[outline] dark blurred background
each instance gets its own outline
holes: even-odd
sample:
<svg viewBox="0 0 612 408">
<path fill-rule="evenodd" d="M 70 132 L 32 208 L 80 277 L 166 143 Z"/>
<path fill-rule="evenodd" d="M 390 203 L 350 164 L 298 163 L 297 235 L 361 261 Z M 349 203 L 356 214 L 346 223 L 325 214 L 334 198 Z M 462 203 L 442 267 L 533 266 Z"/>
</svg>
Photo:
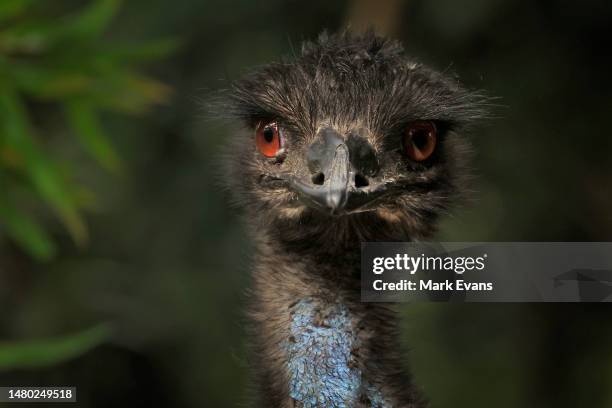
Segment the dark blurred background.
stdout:
<svg viewBox="0 0 612 408">
<path fill-rule="evenodd" d="M 224 193 L 217 186 L 216 161 L 225 139 L 238 125 L 207 119 L 200 102 L 251 68 L 292 53 L 324 29 L 334 31 L 349 24 L 357 31 L 370 24 L 403 41 L 409 54 L 438 69 L 457 73 L 467 87 L 482 89 L 499 98 L 495 116 L 472 133 L 477 173 L 473 202 L 443 222 L 440 241 L 604 241 L 612 239 L 612 143 L 607 128 L 612 107 L 610 34 L 612 30 L 612 3 L 604 1 L 431 0 L 427 1 L 307 1 L 133 0 L 49 1 L 3 0 L 0 4 L 0 385 L 77 385 L 80 407 L 130 406 L 227 407 L 247 405 L 249 372 L 242 312 L 250 246 Z M 401 307 L 408 363 L 435 407 L 612 407 L 612 309 L 604 304 L 416 304 Z"/>
</svg>

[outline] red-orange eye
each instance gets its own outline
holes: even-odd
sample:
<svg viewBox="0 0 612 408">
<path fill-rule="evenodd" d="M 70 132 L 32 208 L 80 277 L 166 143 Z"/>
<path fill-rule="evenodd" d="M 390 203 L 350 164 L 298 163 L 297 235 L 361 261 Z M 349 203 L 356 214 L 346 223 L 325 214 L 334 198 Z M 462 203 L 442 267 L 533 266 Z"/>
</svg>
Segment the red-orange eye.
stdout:
<svg viewBox="0 0 612 408">
<path fill-rule="evenodd" d="M 434 151 L 437 139 L 437 130 L 435 124 L 430 121 L 419 121 L 409 124 L 404 133 L 402 143 L 404 153 L 413 160 L 420 162 L 429 158 Z"/>
<path fill-rule="evenodd" d="M 256 133 L 256 145 L 261 154 L 270 158 L 276 156 L 281 147 L 281 140 L 278 125 L 273 122 L 271 123 L 262 123 L 257 126 Z"/>
</svg>

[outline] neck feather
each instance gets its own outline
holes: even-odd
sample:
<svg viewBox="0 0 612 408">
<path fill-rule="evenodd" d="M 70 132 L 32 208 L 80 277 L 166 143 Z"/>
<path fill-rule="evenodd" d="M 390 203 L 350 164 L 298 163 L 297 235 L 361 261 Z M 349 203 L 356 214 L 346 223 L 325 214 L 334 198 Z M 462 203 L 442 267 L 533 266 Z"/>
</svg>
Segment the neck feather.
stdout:
<svg viewBox="0 0 612 408">
<path fill-rule="evenodd" d="M 401 359 L 396 335 L 397 319 L 394 312 L 385 304 L 364 303 L 360 302 L 360 245 L 340 251 L 312 251 L 308 253 L 274 241 L 262 239 L 257 243 L 257 254 L 253 279 L 253 295 L 251 313 L 254 322 L 256 354 L 261 371 L 261 377 L 268 406 L 302 406 L 306 408 L 325 406 L 349 407 L 358 406 L 378 407 L 417 406 L 418 397 L 400 366 Z"/>
</svg>

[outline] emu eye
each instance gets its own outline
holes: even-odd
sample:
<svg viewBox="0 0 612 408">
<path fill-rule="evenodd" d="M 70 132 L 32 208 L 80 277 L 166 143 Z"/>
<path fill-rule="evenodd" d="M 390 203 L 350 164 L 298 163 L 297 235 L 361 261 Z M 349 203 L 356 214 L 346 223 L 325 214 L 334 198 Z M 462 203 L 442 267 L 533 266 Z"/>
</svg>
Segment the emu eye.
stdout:
<svg viewBox="0 0 612 408">
<path fill-rule="evenodd" d="M 281 147 L 281 139 L 277 123 L 273 122 L 269 123 L 262 123 L 257 126 L 256 133 L 256 145 L 260 153 L 266 157 L 272 158 L 276 156 Z"/>
<path fill-rule="evenodd" d="M 425 160 L 431 156 L 435 148 L 437 139 L 437 130 L 435 124 L 430 121 L 417 121 L 408 125 L 404 133 L 402 141 L 403 152 L 411 159 L 419 162 Z"/>
</svg>

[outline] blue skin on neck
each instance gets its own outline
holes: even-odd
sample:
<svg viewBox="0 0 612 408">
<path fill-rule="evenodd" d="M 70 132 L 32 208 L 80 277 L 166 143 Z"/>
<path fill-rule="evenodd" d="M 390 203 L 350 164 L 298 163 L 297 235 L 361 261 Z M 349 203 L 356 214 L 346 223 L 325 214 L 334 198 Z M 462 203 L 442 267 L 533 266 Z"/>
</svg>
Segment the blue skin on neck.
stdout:
<svg viewBox="0 0 612 408">
<path fill-rule="evenodd" d="M 361 370 L 356 364 L 351 364 L 352 357 L 351 350 L 359 346 L 356 332 L 351 323 L 351 318 L 347 307 L 339 303 L 327 308 L 325 316 L 318 316 L 317 308 L 313 299 L 305 298 L 298 302 L 293 308 L 290 330 L 290 338 L 283 345 L 288 357 L 287 362 L 289 374 L 290 397 L 302 403 L 304 408 L 330 407 L 347 408 L 354 407 L 358 401 L 369 400 L 372 408 L 392 408 L 384 399 L 379 389 L 366 381 L 363 377 Z"/>
</svg>

